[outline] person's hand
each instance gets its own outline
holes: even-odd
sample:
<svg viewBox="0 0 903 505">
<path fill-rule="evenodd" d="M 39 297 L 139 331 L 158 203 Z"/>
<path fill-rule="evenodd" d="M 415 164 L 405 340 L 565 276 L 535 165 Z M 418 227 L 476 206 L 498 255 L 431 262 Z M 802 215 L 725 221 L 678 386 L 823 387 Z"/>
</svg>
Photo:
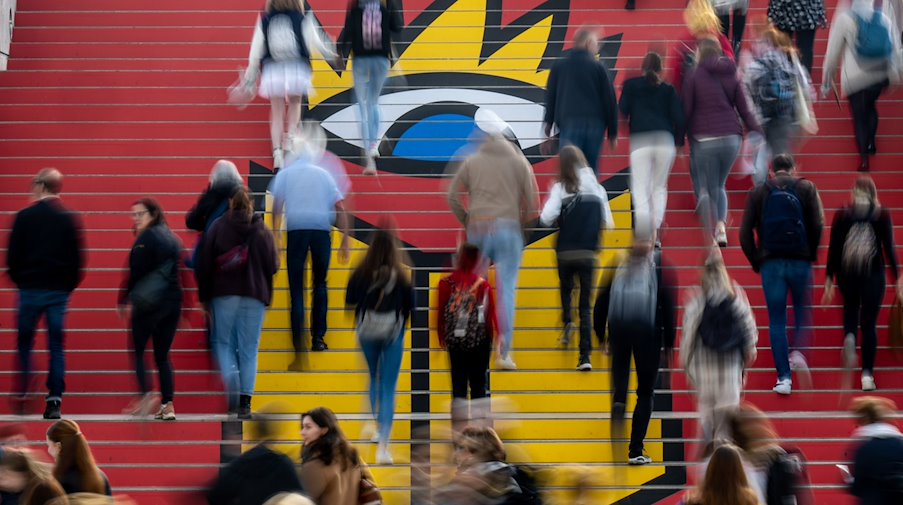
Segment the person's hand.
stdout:
<svg viewBox="0 0 903 505">
<path fill-rule="evenodd" d="M 547 138 L 551 137 L 552 124 L 545 123 L 543 129 L 545 137 Z"/>
<path fill-rule="evenodd" d="M 602 352 L 607 356 L 611 356 L 611 349 L 608 341 L 607 341 L 602 344 L 601 345 Z"/>
<path fill-rule="evenodd" d="M 610 140 L 609 138 L 609 143 L 610 147 L 612 150 L 616 150 L 618 145 L 618 139 L 616 138 L 611 138 Z"/>
<path fill-rule="evenodd" d="M 338 257 L 341 264 L 347 264 L 350 259 L 350 249 L 348 237 L 344 234 L 343 236 L 340 248 L 338 252 Z"/>
<path fill-rule="evenodd" d="M 281 251 L 281 232 L 277 230 L 273 230 L 272 233 L 273 238 L 274 242 L 274 246 L 276 250 L 276 251 L 278 255 Z"/>
<path fill-rule="evenodd" d="M 821 91 L 820 95 L 822 99 L 827 99 L 831 90 L 831 86 L 828 83 L 824 83 L 821 88 Z"/>
<path fill-rule="evenodd" d="M 824 292 L 821 301 L 822 305 L 829 305 L 833 300 L 835 292 L 835 286 L 832 280 L 829 278 L 825 280 Z"/>
<path fill-rule="evenodd" d="M 131 308 L 130 304 L 122 304 L 117 307 L 117 313 L 120 319 L 126 321 L 130 320 L 131 314 Z"/>
</svg>

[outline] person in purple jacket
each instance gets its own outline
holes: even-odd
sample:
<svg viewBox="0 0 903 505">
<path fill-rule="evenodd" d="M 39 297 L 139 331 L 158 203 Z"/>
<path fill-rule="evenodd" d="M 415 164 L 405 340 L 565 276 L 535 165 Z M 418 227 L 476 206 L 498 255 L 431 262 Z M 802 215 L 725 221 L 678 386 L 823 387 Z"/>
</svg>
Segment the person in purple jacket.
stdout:
<svg viewBox="0 0 903 505">
<path fill-rule="evenodd" d="M 684 80 L 682 92 L 691 150 L 691 176 L 697 201 L 697 209 L 707 233 L 711 233 L 716 243 L 723 248 L 727 245 L 726 227 L 727 209 L 727 197 L 725 183 L 739 152 L 744 132 L 744 128 L 761 133 L 761 128 L 750 109 L 738 76 L 734 59 L 724 56 L 717 40 L 704 39 L 699 42 L 696 61 L 698 66 Z"/>
</svg>

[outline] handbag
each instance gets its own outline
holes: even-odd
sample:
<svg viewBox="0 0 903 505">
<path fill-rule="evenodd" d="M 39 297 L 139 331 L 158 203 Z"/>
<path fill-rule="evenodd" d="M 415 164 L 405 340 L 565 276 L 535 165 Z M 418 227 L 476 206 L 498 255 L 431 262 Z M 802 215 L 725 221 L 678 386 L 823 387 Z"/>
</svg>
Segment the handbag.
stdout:
<svg viewBox="0 0 903 505">
<path fill-rule="evenodd" d="M 172 272 L 175 265 L 174 260 L 168 260 L 158 267 L 137 281 L 129 293 L 129 299 L 134 309 L 142 312 L 152 310 L 160 305 L 170 285 Z"/>
<path fill-rule="evenodd" d="M 809 95 L 809 80 L 807 76 L 807 71 L 803 67 L 797 55 L 793 52 L 792 57 L 792 62 L 796 70 L 795 95 L 795 119 L 805 133 L 812 135 L 817 134 L 819 128 L 811 101 Z"/>
<path fill-rule="evenodd" d="M 249 251 L 249 246 L 255 233 L 253 230 L 248 236 L 244 243 L 235 246 L 215 258 L 215 264 L 217 272 L 232 272 L 240 270 L 248 263 Z"/>
<path fill-rule="evenodd" d="M 896 356 L 903 356 L 903 300 L 896 296 L 890 309 L 888 330 L 889 336 L 889 345 Z"/>
<path fill-rule="evenodd" d="M 361 477 L 359 485 L 359 492 L 357 504 L 361 505 L 383 505 L 384 502 L 381 493 L 372 476 L 362 465 L 361 472 Z"/>
<path fill-rule="evenodd" d="M 391 287 L 390 292 L 395 289 L 394 272 L 393 279 L 379 289 L 379 296 L 372 308 L 363 308 L 355 328 L 356 334 L 360 340 L 390 342 L 399 336 L 404 324 L 404 319 L 394 307 L 390 307 L 389 310 L 378 310 L 387 293 L 386 288 Z M 372 287 L 368 292 L 368 296 L 372 296 L 377 291 Z"/>
</svg>

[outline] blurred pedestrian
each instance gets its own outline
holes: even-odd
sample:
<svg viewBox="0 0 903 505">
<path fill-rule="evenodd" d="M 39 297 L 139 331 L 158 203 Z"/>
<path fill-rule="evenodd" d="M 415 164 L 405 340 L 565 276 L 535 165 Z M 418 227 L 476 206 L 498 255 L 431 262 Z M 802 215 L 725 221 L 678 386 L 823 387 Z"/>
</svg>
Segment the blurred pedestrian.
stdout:
<svg viewBox="0 0 903 505">
<path fill-rule="evenodd" d="M 687 33 L 676 42 L 672 47 L 669 66 L 669 80 L 680 95 L 686 76 L 694 71 L 698 63 L 697 51 L 699 43 L 703 40 L 715 40 L 721 48 L 724 55 L 733 60 L 735 56 L 730 40 L 723 34 L 721 22 L 710 0 L 689 0 L 683 14 L 683 18 L 687 28 Z"/>
<path fill-rule="evenodd" d="M 749 0 L 711 0 L 720 21 L 722 33 L 729 38 L 735 58 L 739 56 L 745 30 L 749 5 Z"/>
<path fill-rule="evenodd" d="M 813 67 L 814 46 L 816 30 L 827 26 L 827 21 L 824 0 L 769 0 L 767 15 L 773 24 L 779 29 L 787 34 L 800 50 L 802 63 L 806 70 L 811 74 Z"/>
<path fill-rule="evenodd" d="M 112 496 L 111 487 L 106 475 L 98 468 L 85 436 L 76 422 L 66 419 L 55 422 L 46 433 L 47 451 L 54 460 L 53 475 L 67 494 L 85 492 Z"/>
<path fill-rule="evenodd" d="M 0 458 L 0 490 L 17 495 L 15 501 L 16 505 L 44 505 L 55 498 L 64 497 L 66 493 L 53 476 L 49 466 L 36 460 L 30 452 L 6 450 Z"/>
<path fill-rule="evenodd" d="M 704 480 L 699 485 L 697 489 L 691 492 L 686 500 L 686 505 L 761 505 L 755 491 L 751 486 L 747 478 L 739 450 L 731 445 L 722 445 L 715 450 L 708 464 Z"/>
<path fill-rule="evenodd" d="M 860 505 L 890 505 L 902 503 L 903 495 L 903 437 L 893 419 L 898 409 L 896 404 L 890 399 L 871 396 L 855 398 L 851 403 L 850 410 L 855 416 L 858 427 L 852 435 L 857 439 L 852 471 L 849 482 L 850 493 L 857 498 Z"/>
<path fill-rule="evenodd" d="M 223 216 L 229 209 L 229 203 L 234 194 L 245 185 L 235 164 L 227 160 L 218 160 L 211 169 L 208 186 L 200 196 L 195 204 L 187 214 L 185 220 L 187 228 L 198 232 L 198 240 L 192 255 L 189 267 L 196 269 L 197 258 L 203 243 L 204 235 L 216 220 Z"/>
</svg>

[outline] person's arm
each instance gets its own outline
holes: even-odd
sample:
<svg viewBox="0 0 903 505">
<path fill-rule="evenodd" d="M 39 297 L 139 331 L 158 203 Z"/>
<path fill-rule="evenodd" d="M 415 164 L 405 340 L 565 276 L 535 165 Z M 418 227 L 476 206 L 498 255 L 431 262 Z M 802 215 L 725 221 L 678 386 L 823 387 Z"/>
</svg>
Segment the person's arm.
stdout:
<svg viewBox="0 0 903 505">
<path fill-rule="evenodd" d="M 244 78 L 244 86 L 251 87 L 256 80 L 259 74 L 261 61 L 266 53 L 266 41 L 262 29 L 260 16 L 259 15 L 255 23 L 255 28 L 252 37 L 248 60 L 248 65 L 245 71 Z"/>
<path fill-rule="evenodd" d="M 308 48 L 309 55 L 317 51 L 324 60 L 332 60 L 336 58 L 337 54 L 335 49 L 328 40 L 324 40 L 321 36 L 320 29 L 314 21 L 315 16 L 311 11 L 304 16 L 302 23 L 301 31 L 305 46 Z"/>
<path fill-rule="evenodd" d="M 892 275 L 894 281 L 899 283 L 899 265 L 893 232 L 893 224 L 890 213 L 886 209 L 882 209 L 879 222 L 882 246 L 884 250 L 884 254 Z"/>
<path fill-rule="evenodd" d="M 202 232 L 206 229 L 207 217 L 210 213 L 213 202 L 213 194 L 206 190 L 198 199 L 195 205 L 189 211 L 186 215 L 185 220 L 186 227 L 195 231 Z"/>
<path fill-rule="evenodd" d="M 489 282 L 484 280 L 483 285 L 486 294 L 487 304 L 484 310 L 484 316 L 486 323 L 487 335 L 493 343 L 493 346 L 497 346 L 503 330 L 500 325 L 496 307 L 495 292 Z M 508 323 L 513 325 L 513 322 Z"/>
<path fill-rule="evenodd" d="M 760 262 L 759 251 L 756 242 L 755 236 L 759 218 L 760 200 L 759 195 L 760 191 L 759 188 L 754 188 L 749 191 L 746 202 L 746 207 L 744 212 L 739 235 L 742 250 L 753 270 L 758 273 L 760 266 Z"/>
<path fill-rule="evenodd" d="M 467 178 L 468 170 L 467 160 L 465 160 L 458 171 L 455 175 L 449 188 L 447 195 L 447 201 L 452 212 L 460 223 L 466 226 L 467 222 L 467 212 L 461 200 L 461 193 L 467 190 L 468 184 Z"/>
<path fill-rule="evenodd" d="M 845 209 L 839 209 L 834 215 L 831 226 L 826 265 L 826 281 L 835 282 L 837 274 L 840 270 L 843 245 L 846 233 L 850 227 L 844 225 Z"/>
<path fill-rule="evenodd" d="M 830 28 L 826 53 L 823 63 L 822 87 L 822 94 L 826 95 L 828 91 L 834 87 L 834 78 L 840 65 L 841 59 L 845 50 L 847 33 L 854 29 L 854 22 L 850 14 L 839 13 L 836 17 Z"/>
<path fill-rule="evenodd" d="M 740 116 L 748 132 L 757 132 L 761 135 L 763 132 L 758 120 L 751 110 L 745 93 L 743 84 L 737 79 L 733 97 L 734 105 Z"/>
<path fill-rule="evenodd" d="M 349 4 L 349 8 L 347 9 L 344 24 L 344 28 L 336 42 L 336 50 L 340 57 L 350 57 L 353 47 L 354 12 L 356 4 Z"/>
<path fill-rule="evenodd" d="M 540 215 L 540 222 L 542 226 L 550 227 L 553 225 L 560 215 L 562 201 L 560 189 L 561 185 L 560 183 L 555 183 L 549 192 L 548 199 L 544 205 Z"/>
<path fill-rule="evenodd" d="M 218 220 L 203 237 L 202 242 L 195 267 L 197 283 L 198 300 L 203 304 L 207 304 L 210 300 L 211 296 L 214 272 L 214 265 L 215 257 L 214 245 L 222 228 L 222 221 Z"/>
<path fill-rule="evenodd" d="M 675 89 L 671 87 L 669 110 L 670 116 L 675 134 L 675 144 L 682 147 L 685 143 L 686 131 L 686 118 L 684 109 L 680 98 Z"/>
<path fill-rule="evenodd" d="M 282 225 L 285 197 L 285 182 L 286 172 L 280 171 L 273 179 L 270 185 L 270 190 L 273 200 L 271 209 L 272 233 L 274 240 L 275 247 L 278 253 L 281 248 Z"/>
<path fill-rule="evenodd" d="M 824 227 L 824 213 L 822 203 L 816 187 L 811 181 L 805 181 L 810 185 L 811 191 L 807 206 L 806 227 L 808 238 L 808 242 L 810 249 L 810 261 L 814 263 L 817 261 L 819 247 Z"/>
<path fill-rule="evenodd" d="M 614 228 L 614 220 L 609 201 L 606 189 L 601 184 L 597 186 L 600 197 L 603 229 L 609 230 Z"/>
<path fill-rule="evenodd" d="M 445 307 L 447 304 L 450 297 L 450 285 L 447 277 L 443 277 L 438 283 L 437 288 L 437 300 L 436 321 L 435 327 L 437 332 L 439 343 L 442 348 L 446 347 L 446 341 L 445 328 L 446 324 L 445 315 Z"/>
<path fill-rule="evenodd" d="M 741 314 L 744 332 L 746 338 L 744 350 L 745 363 L 748 368 L 754 363 L 757 357 L 758 330 L 756 319 L 745 292 L 740 286 L 735 283 L 735 296 L 741 309 Z"/>
<path fill-rule="evenodd" d="M 557 66 L 552 68 L 549 74 L 545 96 L 544 129 L 546 136 L 550 136 L 552 127 L 555 123 L 555 112 L 558 83 L 558 70 Z"/>
<path fill-rule="evenodd" d="M 608 140 L 612 143 L 616 143 L 618 136 L 618 128 L 619 124 L 618 105 L 615 90 L 607 68 L 601 63 L 599 63 L 600 70 L 599 74 L 602 85 L 602 94 L 600 98 L 602 100 L 604 119 L 606 126 Z"/>
<path fill-rule="evenodd" d="M 657 252 L 657 269 L 659 273 L 658 294 L 657 293 L 658 307 L 660 314 L 660 329 L 662 332 L 662 339 L 663 347 L 667 350 L 673 349 L 676 338 L 676 317 L 677 313 L 676 306 L 676 280 L 673 272 L 668 264 L 661 259 L 661 253 Z"/>
<path fill-rule="evenodd" d="M 389 27 L 391 32 L 396 34 L 401 32 L 404 26 L 404 21 L 403 10 L 397 0 L 388 0 L 387 5 L 389 12 Z"/>
<path fill-rule="evenodd" d="M 688 131 L 692 119 L 695 105 L 695 87 L 696 75 L 692 74 L 685 77 L 682 90 L 682 95 L 684 114 L 687 124 L 687 129 Z M 688 137 L 692 132 L 687 131 Z"/>
<path fill-rule="evenodd" d="M 522 216 L 522 224 L 528 223 L 534 220 L 538 215 L 539 203 L 539 194 L 537 181 L 531 164 L 525 157 L 521 156 L 521 161 L 523 169 L 522 186 L 521 190 L 523 199 L 522 206 L 523 211 Z"/>
<path fill-rule="evenodd" d="M 350 258 L 350 240 L 351 236 L 350 223 L 350 219 L 349 215 L 346 211 L 343 201 L 337 201 L 335 204 L 336 218 L 336 225 L 342 231 L 342 236 L 339 254 L 339 258 L 342 263 L 347 263 Z"/>
<path fill-rule="evenodd" d="M 324 471 L 325 469 L 323 463 L 315 459 L 315 460 L 303 463 L 298 471 L 301 484 L 305 494 L 315 503 L 319 503 L 329 483 Z"/>
<path fill-rule="evenodd" d="M 7 258 L 6 257 L 8 274 L 13 283 L 18 285 L 19 281 L 19 276 L 23 259 L 25 256 L 25 244 L 23 244 L 26 234 L 26 225 L 22 222 L 21 214 L 16 216 L 8 239 Z"/>
<path fill-rule="evenodd" d="M 362 302 L 363 299 L 362 292 L 365 292 L 362 285 L 362 273 L 356 269 L 351 275 L 346 286 L 345 297 L 345 305 L 349 308 L 356 308 L 358 304 Z"/>
<path fill-rule="evenodd" d="M 632 81 L 626 81 L 622 88 L 622 93 L 618 105 L 619 111 L 625 118 L 629 119 L 633 104 L 633 91 Z"/>
</svg>

